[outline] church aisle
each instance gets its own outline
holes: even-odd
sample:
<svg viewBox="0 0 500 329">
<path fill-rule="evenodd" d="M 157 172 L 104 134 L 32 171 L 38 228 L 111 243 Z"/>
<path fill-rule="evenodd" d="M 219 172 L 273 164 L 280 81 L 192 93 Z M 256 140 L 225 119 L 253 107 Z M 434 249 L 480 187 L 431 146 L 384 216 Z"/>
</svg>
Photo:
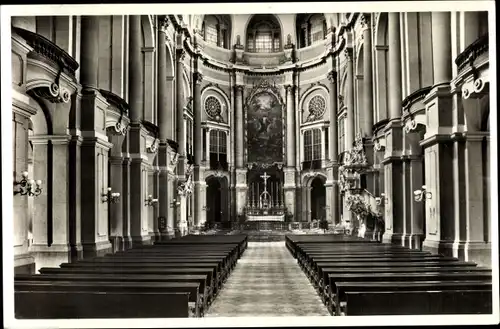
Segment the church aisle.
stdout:
<svg viewBox="0 0 500 329">
<path fill-rule="evenodd" d="M 249 242 L 248 247 L 222 290 L 205 316 L 210 317 L 264 316 L 329 316 L 327 309 L 305 275 L 301 270 L 295 260 L 285 246 L 285 242 Z"/>
</svg>

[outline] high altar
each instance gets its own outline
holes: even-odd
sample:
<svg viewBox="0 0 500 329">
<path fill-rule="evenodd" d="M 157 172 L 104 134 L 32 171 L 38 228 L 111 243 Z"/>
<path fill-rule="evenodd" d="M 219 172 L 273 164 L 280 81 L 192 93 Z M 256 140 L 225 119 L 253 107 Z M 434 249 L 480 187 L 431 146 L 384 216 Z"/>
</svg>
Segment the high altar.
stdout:
<svg viewBox="0 0 500 329">
<path fill-rule="evenodd" d="M 259 176 L 263 181 L 263 189 L 261 193 L 260 188 L 261 184 L 258 182 L 253 182 L 250 184 L 246 212 L 246 219 L 249 221 L 285 221 L 286 207 L 285 209 L 283 198 L 283 188 L 281 180 L 271 181 L 268 188 L 268 179 L 273 177 L 264 172 L 264 174 Z"/>
</svg>

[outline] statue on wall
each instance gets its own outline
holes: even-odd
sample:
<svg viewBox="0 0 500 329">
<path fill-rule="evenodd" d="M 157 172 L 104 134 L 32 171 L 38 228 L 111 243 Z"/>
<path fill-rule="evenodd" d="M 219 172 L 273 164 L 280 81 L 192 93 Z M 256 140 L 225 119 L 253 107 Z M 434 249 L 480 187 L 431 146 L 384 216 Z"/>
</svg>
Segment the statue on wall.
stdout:
<svg viewBox="0 0 500 329">
<path fill-rule="evenodd" d="M 287 37 L 287 45 L 291 45 L 292 43 L 291 34 L 288 34 Z"/>
</svg>

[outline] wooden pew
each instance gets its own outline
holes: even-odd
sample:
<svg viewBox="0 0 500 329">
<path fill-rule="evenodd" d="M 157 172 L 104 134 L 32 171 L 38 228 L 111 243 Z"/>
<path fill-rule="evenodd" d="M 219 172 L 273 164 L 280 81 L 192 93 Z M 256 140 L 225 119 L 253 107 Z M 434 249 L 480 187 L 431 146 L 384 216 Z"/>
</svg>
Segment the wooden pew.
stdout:
<svg viewBox="0 0 500 329">
<path fill-rule="evenodd" d="M 380 281 L 385 282 L 408 282 L 408 284 L 413 284 L 414 282 L 425 281 L 480 281 L 491 282 L 492 276 L 490 271 L 464 272 L 448 272 L 444 271 L 438 272 L 429 272 L 420 272 L 378 273 L 341 273 L 335 274 L 329 273 L 328 276 L 327 284 L 323 293 L 325 303 L 330 307 L 334 305 L 336 294 L 336 282 L 376 282 Z"/>
<path fill-rule="evenodd" d="M 54 291 L 69 292 L 84 291 L 105 293 L 110 292 L 121 292 L 125 293 L 136 292 L 149 292 L 160 293 L 183 292 L 189 293 L 189 301 L 190 317 L 200 317 L 199 309 L 202 303 L 199 294 L 199 284 L 192 282 L 183 283 L 177 282 L 118 282 L 114 281 L 108 282 L 94 281 L 90 282 L 86 281 L 61 281 L 57 280 L 49 281 L 41 281 L 33 280 L 31 281 L 18 281 L 14 283 L 15 291 L 24 291 L 28 292 L 33 291 Z M 137 302 L 140 303 L 139 299 Z"/>
<path fill-rule="evenodd" d="M 160 243 L 150 246 L 139 246 L 127 251 L 69 264 L 61 264 L 61 268 L 41 268 L 40 275 L 26 276 L 17 276 L 15 287 L 18 298 L 27 304 L 33 304 L 33 300 L 49 299 L 53 296 L 64 294 L 67 296 L 65 305 L 76 305 L 78 296 L 86 296 L 87 300 L 98 301 L 92 305 L 100 304 L 102 308 L 113 299 L 113 295 L 127 296 L 131 294 L 173 296 L 171 302 L 162 302 L 163 306 L 175 303 L 177 309 L 181 309 L 185 306 L 185 316 L 203 316 L 209 303 L 213 300 L 227 277 L 236 264 L 238 259 L 247 247 L 248 237 L 243 235 L 226 237 L 216 236 L 189 236 Z M 41 317 L 61 316 L 61 305 L 53 302 L 49 307 L 57 310 L 38 309 L 38 312 L 45 312 Z M 118 310 L 110 310 L 108 313 L 93 309 L 85 313 L 89 318 L 101 314 L 118 314 Z M 181 291 L 187 298 L 183 307 L 181 298 L 171 292 Z M 157 315 L 152 311 L 138 317 L 158 317 L 165 316 L 166 313 Z M 132 305 L 125 305 L 122 313 L 134 312 L 136 308 Z M 83 313 L 66 312 L 66 318 L 78 317 Z M 20 308 L 20 316 L 30 316 L 30 312 Z M 171 316 L 183 317 L 182 312 L 174 311 Z M 31 316 L 37 317 L 36 313 L 31 312 Z M 32 294 L 39 297 L 29 298 Z M 127 317 L 125 314 L 116 317 Z"/>
<path fill-rule="evenodd" d="M 166 275 L 162 276 L 158 275 L 134 275 L 124 274 L 120 275 L 112 274 L 98 274 L 80 273 L 73 271 L 68 272 L 63 272 L 48 274 L 24 275 L 15 275 L 15 282 L 27 282 L 31 281 L 46 282 L 56 281 L 89 282 L 140 282 L 144 283 L 153 282 L 165 282 L 188 283 L 195 283 L 199 285 L 199 289 L 198 293 L 200 297 L 199 313 L 202 318 L 208 308 L 209 292 L 207 285 L 207 275 Z"/>
<path fill-rule="evenodd" d="M 67 267 L 65 268 L 42 268 L 38 271 L 42 274 L 67 273 L 92 274 L 113 274 L 118 278 L 122 275 L 126 274 L 135 275 L 206 275 L 208 283 L 207 284 L 209 292 L 209 298 L 208 303 L 212 302 L 218 292 L 215 282 L 214 268 L 117 268 L 109 267 L 111 268 L 93 267 Z"/>
<path fill-rule="evenodd" d="M 95 291 L 14 291 L 15 315 L 16 319 L 77 319 L 100 318 L 184 318 L 189 317 L 189 292 L 172 292 L 168 293 L 150 292 L 132 292 L 128 293 L 118 292 L 109 292 L 105 294 Z"/>
<path fill-rule="evenodd" d="M 336 295 L 334 301 L 337 316 L 345 313 L 343 308 L 347 305 L 346 294 L 350 292 L 356 292 L 360 293 L 371 292 L 392 292 L 426 291 L 424 292 L 434 291 L 438 292 L 445 291 L 452 291 L 456 292 L 472 290 L 477 291 L 485 291 L 491 293 L 492 286 L 491 282 L 477 281 L 420 281 L 410 283 L 406 281 L 374 282 L 365 282 L 335 282 Z M 390 309 L 394 309 L 394 305 L 398 305 L 399 301 L 398 297 L 399 295 L 395 294 L 391 302 L 385 308 Z M 461 296 L 457 294 L 455 298 Z M 379 307 L 383 307 L 381 303 Z"/>
<path fill-rule="evenodd" d="M 136 262 L 132 263 L 115 263 L 111 262 L 95 263 L 75 262 L 77 263 L 64 263 L 59 266 L 62 268 L 68 268 L 85 267 L 90 268 L 97 267 L 104 269 L 108 268 L 125 269 L 133 268 L 140 269 L 173 269 L 196 268 L 213 271 L 214 285 L 217 291 L 221 288 L 224 277 L 223 276 L 221 265 L 215 262 L 211 263 L 184 262 L 168 263 L 152 263 L 148 262 L 140 263 Z"/>
<path fill-rule="evenodd" d="M 419 266 L 421 267 L 438 266 L 443 267 L 472 266 L 476 265 L 473 263 L 458 261 L 432 261 L 410 262 L 401 262 L 381 261 L 374 260 L 370 261 L 362 262 L 351 261 L 319 263 L 316 268 L 319 269 L 315 272 L 308 272 L 311 279 L 319 284 L 319 280 L 323 275 L 323 268 L 366 268 L 389 267 L 415 267 Z"/>
<path fill-rule="evenodd" d="M 351 268 L 347 267 L 341 268 L 336 267 L 332 268 L 322 268 L 322 277 L 320 280 L 318 289 L 326 296 L 330 294 L 329 288 L 330 284 L 330 275 L 356 274 L 363 275 L 368 274 L 380 277 L 384 277 L 384 275 L 425 275 L 428 273 L 482 273 L 491 274 L 491 269 L 472 266 L 459 266 L 455 267 L 451 266 L 430 266 L 424 267 L 416 265 L 417 266 L 405 267 L 357 268 Z"/>
<path fill-rule="evenodd" d="M 439 314 L 443 315 L 460 314 L 492 314 L 492 292 L 483 290 L 451 290 L 449 291 L 401 291 L 379 292 L 347 292 L 345 297 L 346 299 L 346 306 L 341 314 L 342 315 L 434 315 Z"/>
</svg>

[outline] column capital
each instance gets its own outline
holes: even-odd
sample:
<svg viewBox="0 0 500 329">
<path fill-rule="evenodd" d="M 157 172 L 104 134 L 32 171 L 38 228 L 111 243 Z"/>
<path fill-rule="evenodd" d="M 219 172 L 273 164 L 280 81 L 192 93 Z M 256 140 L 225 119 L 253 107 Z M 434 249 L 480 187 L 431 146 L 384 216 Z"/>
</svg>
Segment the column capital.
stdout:
<svg viewBox="0 0 500 329">
<path fill-rule="evenodd" d="M 194 75 L 194 80 L 196 84 L 201 84 L 203 80 L 203 75 L 199 72 L 195 72 Z"/>
<path fill-rule="evenodd" d="M 284 87 L 287 93 L 288 92 L 293 92 L 293 91 L 295 87 L 294 85 L 288 84 L 284 86 Z"/>
<path fill-rule="evenodd" d="M 337 81 L 337 72 L 334 70 L 330 71 L 327 75 L 327 77 L 331 84 L 335 84 Z"/>
<path fill-rule="evenodd" d="M 170 20 L 168 19 L 167 15 L 160 15 L 162 16 L 158 16 L 158 27 L 160 32 L 166 32 L 166 30 L 170 24 Z"/>
<path fill-rule="evenodd" d="M 177 49 L 177 61 L 181 63 L 184 61 L 186 55 L 186 51 L 183 49 Z"/>
<path fill-rule="evenodd" d="M 362 13 L 364 14 L 361 14 L 360 19 L 361 26 L 363 30 L 369 30 L 370 28 L 370 23 L 371 19 L 370 14 L 366 13 Z"/>
<path fill-rule="evenodd" d="M 353 59 L 353 51 L 352 47 L 346 47 L 343 52 L 344 52 L 344 55 L 348 61 L 352 61 Z"/>
<path fill-rule="evenodd" d="M 237 91 L 243 91 L 244 89 L 244 85 L 235 85 L 236 92 Z"/>
</svg>

